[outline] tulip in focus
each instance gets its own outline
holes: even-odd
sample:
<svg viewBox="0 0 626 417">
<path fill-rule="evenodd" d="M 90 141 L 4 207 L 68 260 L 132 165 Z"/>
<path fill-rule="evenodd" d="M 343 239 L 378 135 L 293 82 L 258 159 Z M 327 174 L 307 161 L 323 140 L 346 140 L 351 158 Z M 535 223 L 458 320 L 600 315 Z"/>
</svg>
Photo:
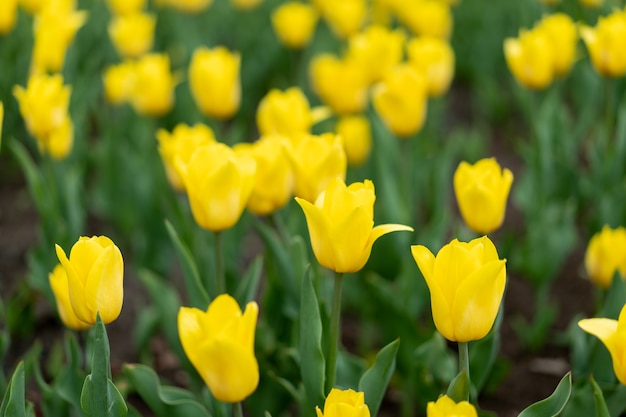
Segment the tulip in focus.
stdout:
<svg viewBox="0 0 626 417">
<path fill-rule="evenodd" d="M 450 5 L 443 1 L 437 0 L 419 0 L 415 1 L 407 0 L 398 0 L 395 5 L 395 13 L 399 20 L 412 32 L 414 36 L 424 36 L 435 37 L 447 40 L 449 39 L 452 31 L 453 21 L 452 13 L 450 9 Z"/>
<path fill-rule="evenodd" d="M 444 394 L 443 396 L 439 397 L 436 402 L 429 402 L 427 405 L 427 417 L 478 417 L 476 409 L 472 404 L 467 401 L 463 401 L 456 403 L 451 398 Z"/>
<path fill-rule="evenodd" d="M 370 153 L 372 146 L 372 140 L 370 123 L 368 118 L 362 115 L 356 115 L 352 116 L 341 116 L 336 127 L 336 134 L 342 137 L 348 164 L 352 166 L 358 166 L 363 164 L 367 159 Z"/>
<path fill-rule="evenodd" d="M 145 4 L 146 0 L 107 0 L 107 4 L 112 13 L 113 14 L 118 16 L 123 15 L 131 14 L 140 12 Z"/>
<path fill-rule="evenodd" d="M 205 312 L 195 308 L 181 307 L 178 314 L 178 331 L 183 350 L 208 387 L 212 394 L 217 400 L 228 403 L 240 402 L 253 393 L 258 385 L 259 377 L 258 365 L 254 352 L 254 339 L 259 306 L 253 301 L 247 304 L 243 314 L 236 300 L 227 294 L 222 294 L 213 300 Z"/>
<path fill-rule="evenodd" d="M 323 102 L 329 106 L 335 113 L 340 115 L 358 113 L 362 112 L 367 107 L 368 72 L 356 62 L 345 59 L 341 60 L 330 54 L 321 54 L 312 59 L 310 66 L 311 80 L 313 89 Z"/>
<path fill-rule="evenodd" d="M 4 35 L 10 33 L 15 26 L 17 18 L 17 0 L 4 0 L 0 2 L 0 35 Z"/>
<path fill-rule="evenodd" d="M 67 275 L 70 302 L 72 309 L 79 320 L 90 325 L 96 324 L 97 312 L 101 317 L 103 322 L 107 324 L 115 320 L 120 314 L 123 301 L 123 275 L 124 269 L 122 256 L 120 250 L 107 236 L 95 236 L 90 238 L 81 236 L 71 249 L 69 260 L 61 246 L 56 245 L 56 254 Z"/>
<path fill-rule="evenodd" d="M 272 25 L 279 40 L 282 44 L 289 48 L 296 49 L 300 49 L 308 44 L 314 32 L 318 18 L 318 14 L 314 8 L 307 4 L 292 1 L 283 4 L 276 9 L 272 14 Z"/>
<path fill-rule="evenodd" d="M 622 279 L 626 278 L 626 229 L 623 227 L 612 229 L 606 224 L 601 231 L 592 236 L 587 247 L 585 255 L 585 266 L 587 274 L 593 283 L 603 289 L 608 289 L 611 285 L 614 276 L 617 271 L 621 275 Z"/>
<path fill-rule="evenodd" d="M 236 9 L 243 10 L 251 10 L 255 8 L 262 3 L 263 0 L 230 0 L 230 2 Z"/>
<path fill-rule="evenodd" d="M 467 226 L 475 232 L 481 234 L 491 233 L 500 227 L 504 219 L 507 199 L 513 180 L 513 173 L 508 169 L 502 169 L 494 158 L 485 158 L 472 165 L 464 161 L 460 163 L 454 175 L 454 189 L 461 214 Z"/>
<path fill-rule="evenodd" d="M 240 63 L 240 54 L 232 53 L 222 46 L 211 49 L 204 47 L 199 47 L 194 51 L 189 69 L 189 81 L 192 95 L 196 104 L 204 115 L 221 119 L 231 118 L 239 109 L 241 98 Z"/>
<path fill-rule="evenodd" d="M 133 84 L 133 88 L 130 98 L 131 104 L 137 113 L 150 116 L 161 116 L 169 112 L 174 103 L 174 90 L 176 81 L 170 70 L 170 66 L 169 57 L 165 54 L 159 54 L 155 53 L 142 56 L 135 64 L 135 76 Z"/>
<path fill-rule="evenodd" d="M 520 31 L 519 38 L 507 38 L 504 42 L 504 52 L 507 64 L 511 72 L 516 79 L 518 83 L 528 88 L 536 90 L 541 90 L 547 87 L 552 83 L 554 76 L 553 61 L 554 63 L 552 46 L 545 30 L 533 29 L 526 31 Z"/>
<path fill-rule="evenodd" d="M 376 198 L 373 183 L 367 179 L 362 183 L 358 182 L 347 186 L 341 178 L 332 178 L 323 193 L 318 196 L 314 204 L 300 198 L 296 198 L 306 216 L 312 247 L 317 260 L 321 265 L 338 273 L 350 273 L 360 271 L 369 258 L 373 244 L 380 237 L 388 233 L 398 231 L 413 231 L 412 227 L 396 224 L 385 224 L 374 227 L 374 203 Z"/>
<path fill-rule="evenodd" d="M 235 225 L 241 216 L 251 194 L 255 180 L 256 162 L 251 156 L 238 154 L 226 145 L 217 142 L 199 148 L 194 152 L 186 167 L 178 166 L 179 172 L 183 179 L 195 221 L 201 227 L 207 230 L 216 232 L 231 228 Z"/>
<path fill-rule="evenodd" d="M 407 46 L 408 58 L 409 64 L 424 76 L 427 82 L 428 96 L 435 97 L 442 95 L 448 90 L 454 76 L 455 58 L 454 52 L 449 43 L 439 38 L 427 37 L 424 36 L 410 40 Z"/>
<path fill-rule="evenodd" d="M 484 236 L 465 243 L 455 239 L 441 248 L 436 257 L 425 246 L 415 245 L 411 247 L 412 254 L 428 286 L 431 296 L 431 306 L 434 323 L 438 331 L 449 341 L 464 342 L 483 339 L 492 327 L 500 306 L 506 282 L 505 260 L 500 260 L 494 245 L 488 237 Z"/>
<path fill-rule="evenodd" d="M 79 331 L 84 330 L 90 327 L 90 324 L 84 322 L 78 319 L 72 308 L 69 291 L 68 280 L 65 270 L 61 264 L 57 264 L 49 275 L 49 282 L 56 301 L 58 314 L 63 324 L 68 328 Z"/>
<path fill-rule="evenodd" d="M 376 111 L 389 130 L 399 137 L 403 138 L 408 137 L 416 133 L 422 128 L 425 121 L 427 109 L 427 86 L 425 77 L 408 64 L 401 64 L 388 72 L 382 82 L 374 86 L 372 93 L 373 104 Z"/>
<path fill-rule="evenodd" d="M 119 105 L 129 101 L 133 93 L 136 77 L 135 62 L 131 60 L 127 60 L 119 64 L 108 67 L 105 71 L 103 77 L 103 81 L 106 99 L 111 103 L 115 105 Z"/>
<path fill-rule="evenodd" d="M 370 412 L 368 407 L 364 400 L 364 392 L 357 392 L 351 389 L 343 390 L 333 388 L 326 398 L 323 411 L 316 407 L 316 411 L 317 417 L 370 417 Z"/>
<path fill-rule="evenodd" d="M 119 16 L 112 19 L 108 27 L 109 35 L 114 46 L 120 56 L 124 58 L 136 58 L 146 53 L 152 48 L 156 21 L 155 17 L 149 14 L 138 12 Z"/>
<path fill-rule="evenodd" d="M 538 25 L 539 29 L 545 31 L 552 46 L 553 71 L 556 76 L 562 76 L 568 73 L 575 62 L 576 56 L 576 49 L 578 38 L 578 32 L 575 24 L 567 14 L 561 13 L 557 13 L 547 16 L 542 19 Z"/>
<path fill-rule="evenodd" d="M 256 117 L 258 130 L 261 135 L 277 134 L 289 137 L 296 134 L 305 133 L 309 132 L 314 121 L 310 106 L 307 98 L 299 87 L 292 87 L 284 91 L 276 89 L 271 90 L 260 102 L 257 111 Z"/>
<path fill-rule="evenodd" d="M 158 149 L 163 162 L 168 180 L 174 189 L 180 191 L 184 191 L 184 185 L 180 171 L 182 167 L 186 167 L 194 152 L 202 146 L 208 145 L 216 142 L 214 134 L 211 128 L 203 124 L 198 123 L 192 127 L 182 123 L 177 125 L 171 133 L 163 129 L 159 129 L 156 134 L 159 145 Z"/>
<path fill-rule="evenodd" d="M 620 12 L 615 12 L 605 17 L 600 17 L 595 28 L 584 26 L 580 27 L 580 34 L 589 52 L 593 66 L 600 75 L 607 77 L 623 77 L 626 73 L 626 48 L 624 48 L 624 39 L 626 39 L 626 13 L 622 11 Z"/>
<path fill-rule="evenodd" d="M 383 26 L 373 25 L 361 32 L 350 37 L 346 59 L 356 62 L 365 72 L 369 83 L 373 83 L 381 80 L 386 72 L 401 62 L 403 55 L 405 36 L 403 32 L 399 30 L 391 30 Z"/>
<path fill-rule="evenodd" d="M 621 311 L 618 320 L 606 318 L 593 318 L 580 320 L 578 324 L 580 328 L 600 339 L 610 353 L 612 359 L 614 372 L 620 383 L 626 385 L 626 304 Z"/>
<path fill-rule="evenodd" d="M 365 0 L 337 0 L 330 2 L 332 5 L 323 8 L 322 15 L 335 35 L 343 39 L 346 39 L 355 34 L 360 30 L 365 21 L 367 10 L 367 6 Z"/>
</svg>

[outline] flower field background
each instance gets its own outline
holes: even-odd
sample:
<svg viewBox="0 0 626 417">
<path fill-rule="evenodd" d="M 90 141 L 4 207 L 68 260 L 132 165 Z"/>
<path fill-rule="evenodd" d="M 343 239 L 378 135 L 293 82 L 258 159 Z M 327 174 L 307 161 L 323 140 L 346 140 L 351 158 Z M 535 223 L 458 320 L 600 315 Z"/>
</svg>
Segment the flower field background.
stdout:
<svg viewBox="0 0 626 417">
<path fill-rule="evenodd" d="M 0 416 L 327 416 L 619 416 L 626 410 L 626 367 L 624 360 L 626 285 L 626 169 L 626 11 L 622 1 L 356 0 L 296 2 L 273 0 L 0 0 L 0 391 L 3 395 Z"/>
</svg>

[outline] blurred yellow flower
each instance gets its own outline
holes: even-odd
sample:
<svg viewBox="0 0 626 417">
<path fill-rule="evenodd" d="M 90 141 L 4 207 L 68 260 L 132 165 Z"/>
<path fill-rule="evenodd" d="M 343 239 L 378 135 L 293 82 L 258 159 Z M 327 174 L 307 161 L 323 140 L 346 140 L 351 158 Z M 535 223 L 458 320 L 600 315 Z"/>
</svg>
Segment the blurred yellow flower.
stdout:
<svg viewBox="0 0 626 417">
<path fill-rule="evenodd" d="M 321 99 L 326 104 L 337 114 L 342 115 L 362 112 L 367 107 L 368 72 L 355 61 L 345 59 L 341 60 L 330 54 L 321 54 L 314 57 L 310 64 L 311 83 L 314 91 Z"/>
<path fill-rule="evenodd" d="M 410 65 L 423 75 L 427 83 L 428 95 L 432 97 L 440 96 L 448 90 L 454 76 L 455 60 L 454 52 L 449 43 L 439 38 L 422 36 L 410 40 L 407 46 L 408 60 Z"/>
<path fill-rule="evenodd" d="M 139 12 L 116 16 L 110 22 L 108 28 L 109 35 L 114 46 L 119 55 L 125 58 L 136 58 L 147 52 L 152 48 L 155 28 L 156 24 L 156 19 L 153 15 Z"/>
<path fill-rule="evenodd" d="M 428 286 L 431 296 L 431 306 L 434 323 L 438 331 L 449 341 L 466 342 L 481 339 L 486 336 L 493 325 L 502 299 L 506 282 L 505 260 L 500 260 L 495 247 L 487 235 L 465 243 L 455 239 L 441 248 L 436 257 L 425 246 L 415 245 L 411 247 L 412 254 Z"/>
<path fill-rule="evenodd" d="M 123 277 L 124 269 L 122 255 L 118 247 L 106 236 L 81 237 L 72 247 L 69 258 L 60 246 L 56 245 L 56 254 L 66 272 L 68 281 L 70 304 L 77 318 L 83 322 L 92 325 L 96 323 L 96 316 L 98 312 L 105 324 L 112 322 L 118 317 L 121 311 L 123 302 Z"/>
<path fill-rule="evenodd" d="M 427 407 L 427 417 L 478 417 L 476 409 L 472 404 L 467 401 L 462 401 L 456 404 L 449 396 L 445 395 L 439 397 L 436 402 L 428 402 Z"/>
<path fill-rule="evenodd" d="M 352 389 L 344 390 L 333 388 L 326 398 L 323 412 L 316 406 L 316 410 L 317 417 L 370 417 L 370 412 L 368 407 L 364 401 L 364 392 L 356 392 Z"/>
<path fill-rule="evenodd" d="M 189 81 L 192 95 L 198 107 L 204 115 L 221 119 L 231 118 L 239 109 L 241 98 L 240 63 L 240 53 L 233 53 L 222 47 L 211 48 L 199 47 L 194 51 L 189 69 Z"/>
<path fill-rule="evenodd" d="M 43 6 L 45 2 L 45 0 L 18 0 L 18 4 L 27 12 L 32 15 L 36 14 L 40 11 Z"/>
<path fill-rule="evenodd" d="M 331 4 L 322 7 L 322 17 L 326 20 L 334 34 L 343 39 L 346 39 L 355 34 L 360 30 L 365 21 L 367 10 L 367 6 L 365 0 L 330 0 L 322 0 Z"/>
<path fill-rule="evenodd" d="M 180 123 L 175 127 L 171 133 L 164 129 L 160 129 L 155 133 L 159 144 L 158 149 L 163 162 L 168 180 L 174 189 L 180 191 L 184 191 L 184 184 L 180 173 L 181 167 L 186 167 L 193 154 L 199 147 L 217 142 L 211 128 L 203 124 L 199 123 L 193 126 Z"/>
<path fill-rule="evenodd" d="M 552 46 L 553 69 L 555 76 L 562 76 L 569 72 L 575 61 L 576 57 L 576 49 L 578 38 L 578 32 L 575 24 L 567 14 L 561 13 L 556 13 L 544 17 L 538 24 L 539 30 L 545 31 Z"/>
<path fill-rule="evenodd" d="M 230 403 L 242 401 L 255 391 L 259 380 L 258 364 L 254 352 L 254 339 L 259 306 L 253 301 L 247 304 L 243 314 L 236 300 L 227 294 L 221 294 L 212 301 L 205 312 L 195 308 L 181 307 L 178 314 L 178 331 L 183 350 L 208 387 L 214 397 L 220 401 Z"/>
<path fill-rule="evenodd" d="M 472 165 L 464 161 L 460 163 L 454 174 L 454 189 L 461 214 L 467 226 L 478 234 L 487 234 L 492 232 L 500 227 L 504 219 L 507 199 L 513 180 L 513 173 L 508 169 L 502 169 L 494 158 L 484 158 Z"/>
<path fill-rule="evenodd" d="M 374 227 L 374 203 L 376 198 L 373 183 L 368 180 L 351 184 L 347 186 L 341 178 L 333 177 L 322 194 L 318 196 L 314 204 L 296 196 L 296 200 L 301 207 L 306 217 L 312 247 L 317 260 L 321 265 L 339 273 L 350 273 L 360 271 L 369 258 L 373 244 L 380 237 L 388 233 L 398 231 L 413 231 L 412 227 L 396 224 L 385 224 Z"/>
<path fill-rule="evenodd" d="M 313 117 L 309 103 L 307 98 L 299 87 L 291 87 L 284 91 L 273 89 L 266 95 L 261 100 L 258 107 L 256 117 L 258 129 L 261 135 L 278 134 L 288 136 L 300 133 L 305 133 L 309 132 L 313 123 Z"/>
<path fill-rule="evenodd" d="M 61 264 L 57 264 L 49 275 L 49 282 L 56 301 L 58 314 L 63 324 L 68 328 L 79 331 L 89 328 L 90 324 L 84 322 L 79 319 L 74 312 L 71 305 L 69 290 L 68 279 L 65 270 Z"/>
<path fill-rule="evenodd" d="M 146 0 L 107 0 L 107 4 L 113 15 L 123 15 L 136 13 L 140 12 L 145 4 Z"/>
<path fill-rule="evenodd" d="M 626 39 L 626 13 L 622 11 L 617 11 L 608 16 L 599 18 L 595 28 L 584 26 L 580 27 L 580 34 L 589 52 L 593 66 L 600 75 L 608 77 L 620 77 L 626 74 L 626 48 L 624 48 L 624 39 Z"/>
<path fill-rule="evenodd" d="M 337 177 L 343 180 L 346 174 L 347 164 L 345 151 L 340 137 L 331 133 L 326 133 L 319 136 L 304 134 L 292 138 L 292 144 L 289 148 L 289 157 L 294 171 L 295 179 L 294 195 L 313 203 L 319 194 L 324 190 L 331 179 Z"/>
<path fill-rule="evenodd" d="M 616 272 L 620 274 L 623 279 L 626 278 L 626 230 L 623 226 L 612 230 L 608 225 L 605 225 L 600 232 L 593 235 L 588 244 L 585 255 L 585 266 L 587 274 L 593 283 L 598 286 L 605 289 L 609 288 Z"/>
<path fill-rule="evenodd" d="M 230 0 L 230 3 L 236 8 L 240 10 L 250 10 L 255 8 L 260 4 L 261 4 L 263 0 Z"/>
<path fill-rule="evenodd" d="M 603 5 L 604 4 L 604 0 L 578 0 L 580 1 L 578 2 L 587 7 L 593 8 L 597 8 Z"/>
<path fill-rule="evenodd" d="M 300 49 L 308 44 L 314 32 L 318 18 L 316 10 L 310 5 L 294 1 L 290 1 L 276 8 L 271 17 L 273 29 L 281 43 L 289 48 L 296 49 Z"/>
<path fill-rule="evenodd" d="M 0 2 L 0 35 L 8 34 L 14 27 L 16 23 L 17 17 L 17 0 L 4 0 Z"/>
<path fill-rule="evenodd" d="M 400 64 L 388 72 L 382 82 L 375 85 L 372 91 L 372 99 L 375 110 L 389 130 L 399 137 L 407 137 L 418 132 L 423 126 L 425 120 L 427 108 L 427 87 L 425 78 L 409 64 Z"/>
<path fill-rule="evenodd" d="M 609 352 L 612 358 L 614 372 L 617 378 L 622 384 L 626 385 L 626 304 L 621 311 L 618 320 L 606 318 L 593 318 L 580 320 L 578 324 L 580 328 L 601 340 Z"/>
<path fill-rule="evenodd" d="M 111 103 L 117 105 L 122 104 L 130 100 L 133 93 L 136 76 L 136 63 L 131 60 L 127 60 L 119 64 L 108 67 L 105 71 L 103 77 L 103 81 L 106 99 Z"/>
<path fill-rule="evenodd" d="M 60 160 L 63 159 L 69 154 L 72 149 L 74 138 L 74 127 L 69 115 L 66 115 L 63 122 L 58 129 L 53 130 L 48 138 L 48 142 L 42 146 L 54 159 Z M 39 141 L 40 149 L 43 144 Z"/>
<path fill-rule="evenodd" d="M 452 31 L 453 21 L 452 13 L 450 9 L 450 5 L 443 1 L 437 0 L 399 0 L 394 3 L 395 14 L 402 23 L 416 36 L 425 36 L 436 37 L 444 39 L 449 39 Z"/>
<path fill-rule="evenodd" d="M 383 26 L 377 25 L 372 25 L 363 31 L 350 37 L 349 42 L 346 59 L 355 61 L 362 69 L 366 73 L 366 77 L 369 83 L 380 81 L 386 72 L 402 61 L 403 54 L 405 35 L 401 30 L 391 30 Z"/>
<path fill-rule="evenodd" d="M 202 12 L 208 8 L 212 4 L 213 0 L 157 0 L 157 4 L 167 6 L 179 11 L 190 14 L 197 14 Z"/>
<path fill-rule="evenodd" d="M 371 127 L 368 118 L 362 115 L 351 115 L 349 116 L 343 116 L 339 118 L 336 128 L 336 133 L 342 138 L 347 159 L 348 164 L 352 166 L 357 166 L 363 164 L 367 159 L 370 153 L 372 145 Z"/>
<path fill-rule="evenodd" d="M 233 227 L 241 216 L 251 194 L 255 179 L 256 162 L 251 156 L 238 154 L 226 145 L 217 142 L 199 148 L 194 152 L 186 167 L 178 165 L 179 173 L 183 179 L 195 221 L 202 228 L 212 231 L 221 231 Z"/>
<path fill-rule="evenodd" d="M 527 30 L 521 30 L 518 38 L 507 38 L 504 42 L 504 52 L 507 64 L 512 74 L 520 84 L 528 88 L 536 90 L 544 89 L 552 83 L 554 75 L 553 65 L 553 51 L 552 46 L 545 31 L 537 29 Z"/>
<path fill-rule="evenodd" d="M 173 105 L 174 99 L 174 90 L 176 82 L 170 70 L 170 66 L 169 57 L 165 54 L 158 54 L 154 53 L 143 55 L 135 64 L 135 74 L 132 92 L 130 96 L 130 100 L 131 104 L 137 113 L 144 115 L 155 116 L 161 116 L 169 112 Z"/>
</svg>

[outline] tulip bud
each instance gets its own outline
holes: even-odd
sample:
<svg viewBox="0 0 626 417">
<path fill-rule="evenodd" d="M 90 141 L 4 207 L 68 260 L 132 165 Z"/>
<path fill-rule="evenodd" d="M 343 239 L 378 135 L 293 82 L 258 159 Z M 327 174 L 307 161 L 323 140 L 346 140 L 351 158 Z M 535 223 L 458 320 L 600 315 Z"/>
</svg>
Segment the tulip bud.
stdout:
<svg viewBox="0 0 626 417">
<path fill-rule="evenodd" d="M 138 12 L 119 16 L 112 19 L 108 27 L 109 35 L 117 52 L 124 58 L 136 58 L 149 51 L 152 47 L 156 20 L 153 15 Z"/>
<path fill-rule="evenodd" d="M 141 57 L 135 64 L 135 75 L 132 92 L 130 99 L 132 105 L 136 112 L 143 115 L 156 116 L 161 116 L 169 112 L 173 105 L 174 97 L 174 89 L 176 82 L 170 71 L 170 66 L 169 57 L 164 54 L 148 54 Z"/>
<path fill-rule="evenodd" d="M 119 64 L 108 67 L 104 73 L 103 80 L 106 99 L 114 105 L 119 105 L 130 100 L 133 92 L 137 74 L 135 67 L 137 66 L 134 61 L 128 60 Z"/>
<path fill-rule="evenodd" d="M 402 61 L 405 36 L 403 32 L 399 30 L 393 31 L 383 26 L 373 25 L 361 32 L 350 37 L 346 59 L 356 62 L 365 72 L 368 83 L 378 82 L 382 79 L 386 72 Z"/>
<path fill-rule="evenodd" d="M 317 23 L 318 15 L 314 8 L 307 4 L 292 1 L 283 4 L 276 9 L 272 15 L 272 24 L 275 32 L 280 42 L 289 48 L 296 49 L 300 49 L 308 44 L 314 32 Z"/>
<path fill-rule="evenodd" d="M 32 15 L 39 13 L 45 3 L 45 0 L 18 0 L 18 4 L 28 13 Z"/>
<path fill-rule="evenodd" d="M 356 62 L 345 59 L 341 60 L 330 54 L 321 54 L 312 59 L 310 66 L 311 72 L 311 80 L 313 89 L 322 100 L 326 104 L 337 114 L 342 115 L 362 112 L 365 108 L 367 104 L 368 73 Z"/>
<path fill-rule="evenodd" d="M 575 61 L 576 55 L 576 48 L 578 37 L 576 26 L 570 17 L 563 13 L 556 13 L 543 18 L 538 25 L 539 30 L 544 30 L 552 46 L 553 55 L 552 53 L 553 71 L 556 76 L 562 76 L 569 72 Z"/>
<path fill-rule="evenodd" d="M 357 166 L 363 164 L 367 159 L 370 153 L 372 145 L 371 129 L 368 117 L 360 115 L 354 116 L 342 116 L 339 120 L 336 127 L 336 132 L 343 140 L 344 148 L 346 155 L 348 164 L 352 166 Z"/>
<path fill-rule="evenodd" d="M 427 417 L 448 417 L 452 416 L 457 417 L 478 417 L 476 409 L 472 404 L 467 401 L 463 401 L 456 403 L 449 397 L 447 395 L 443 395 L 435 402 L 428 402 L 427 407 Z"/>
<path fill-rule="evenodd" d="M 437 0 L 421 0 L 412 2 L 399 2 L 395 5 L 396 15 L 401 22 L 408 27 L 414 36 L 424 36 L 435 37 L 443 39 L 449 39 L 452 31 L 453 19 L 450 7 L 447 3 Z"/>
<path fill-rule="evenodd" d="M 626 48 L 624 48 L 624 39 L 626 39 L 626 18 L 623 12 L 616 12 L 605 17 L 600 17 L 595 28 L 584 26 L 580 27 L 580 33 L 590 55 L 592 63 L 595 69 L 600 75 L 608 77 L 622 77 L 626 72 Z"/>
<path fill-rule="evenodd" d="M 585 266 L 587 274 L 594 284 L 604 289 L 609 288 L 616 272 L 620 274 L 622 278 L 626 278 L 626 229 L 623 227 L 612 229 L 606 224 L 601 231 L 592 236 L 587 247 L 585 255 Z"/>
<path fill-rule="evenodd" d="M 409 64 L 424 76 L 427 84 L 428 94 L 431 97 L 436 97 L 442 95 L 448 90 L 453 78 L 454 74 L 455 59 L 454 52 L 449 43 L 438 38 L 426 37 L 420 37 L 411 39 L 407 47 Z"/>
<path fill-rule="evenodd" d="M 537 29 L 526 31 L 520 31 L 519 38 L 506 38 L 504 44 L 504 52 L 507 64 L 511 72 L 516 79 L 518 83 L 528 88 L 536 90 L 544 89 L 552 83 L 554 75 L 553 65 L 553 53 L 552 46 L 545 31 Z"/>
<path fill-rule="evenodd" d="M 326 398 L 323 412 L 316 406 L 316 410 L 317 417 L 370 417 L 370 412 L 368 407 L 364 400 L 364 392 L 356 392 L 352 389 L 344 390 L 333 388 Z"/>
<path fill-rule="evenodd" d="M 0 35 L 5 35 L 12 31 L 16 23 L 17 17 L 17 0 L 3 0 L 0 4 Z"/>
<path fill-rule="evenodd" d="M 367 9 L 365 0 L 343 0 L 331 2 L 331 6 L 323 8 L 322 13 L 323 18 L 327 21 L 332 31 L 339 37 L 345 39 L 357 33 L 360 29 L 365 21 Z"/>
<path fill-rule="evenodd" d="M 89 328 L 90 324 L 84 322 L 78 319 L 72 308 L 70 298 L 68 280 L 65 270 L 61 264 L 57 264 L 49 275 L 49 282 L 55 298 L 57 306 L 57 310 L 63 324 L 68 328 L 79 331 Z"/>
<path fill-rule="evenodd" d="M 296 134 L 305 133 L 309 132 L 313 123 L 313 119 L 308 100 L 300 88 L 296 87 L 292 87 L 284 91 L 273 89 L 264 97 L 259 104 L 256 117 L 260 135 L 280 134 L 289 137 Z"/>
</svg>

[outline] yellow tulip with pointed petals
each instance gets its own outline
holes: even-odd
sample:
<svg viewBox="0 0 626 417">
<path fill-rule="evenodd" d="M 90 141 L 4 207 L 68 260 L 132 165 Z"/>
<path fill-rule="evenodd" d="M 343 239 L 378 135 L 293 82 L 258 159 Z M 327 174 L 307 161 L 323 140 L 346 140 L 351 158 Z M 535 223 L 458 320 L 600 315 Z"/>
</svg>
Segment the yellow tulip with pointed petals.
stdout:
<svg viewBox="0 0 626 417">
<path fill-rule="evenodd" d="M 601 231 L 592 236 L 587 247 L 584 261 L 587 274 L 593 283 L 598 286 L 605 289 L 609 288 L 616 272 L 618 272 L 624 279 L 626 276 L 626 228 L 622 227 L 612 229 L 606 224 Z"/>
<path fill-rule="evenodd" d="M 481 339 L 486 336 L 493 325 L 500 306 L 506 283 L 505 260 L 499 260 L 496 248 L 488 237 L 484 236 L 468 242 L 460 242 L 456 239 L 441 248 L 435 257 L 426 246 L 416 245 L 411 247 L 412 254 L 428 286 L 431 296 L 431 306 L 434 323 L 438 331 L 449 341 L 466 342 Z"/>
<path fill-rule="evenodd" d="M 316 407 L 316 411 L 317 417 L 370 417 L 370 412 L 368 407 L 364 400 L 364 392 L 357 392 L 351 389 L 343 390 L 333 388 L 326 398 L 323 411 Z"/>
<path fill-rule="evenodd" d="M 90 324 L 84 322 L 78 319 L 71 306 L 69 291 L 68 280 L 65 270 L 61 264 L 57 264 L 49 275 L 49 282 L 56 301 L 58 314 L 63 324 L 67 327 L 71 329 L 80 331 L 89 328 Z"/>
<path fill-rule="evenodd" d="M 546 33 L 549 40 L 552 45 L 553 54 L 552 55 L 553 69 L 555 76 L 563 76 L 569 72 L 576 60 L 576 48 L 578 40 L 578 32 L 574 22 L 566 13 L 555 13 L 544 17 L 537 26 Z"/>
<path fill-rule="evenodd" d="M 315 256 L 321 265 L 339 273 L 350 273 L 359 271 L 369 259 L 373 244 L 380 237 L 388 233 L 398 231 L 413 231 L 412 227 L 396 224 L 385 224 L 374 227 L 374 207 L 375 197 L 374 184 L 368 180 L 347 186 L 341 178 L 333 178 L 328 184 L 324 192 L 318 196 L 314 204 L 300 198 L 295 198 L 306 216 L 311 242 Z"/>
<path fill-rule="evenodd" d="M 222 294 L 213 300 L 205 312 L 195 308 L 181 307 L 178 314 L 178 330 L 181 343 L 185 353 L 208 387 L 214 397 L 220 401 L 230 403 L 242 401 L 255 391 L 259 380 L 258 364 L 254 352 L 254 342 L 256 323 L 258 315 L 258 305 L 254 302 L 248 303 L 243 314 L 236 300 L 227 294 Z"/>
<path fill-rule="evenodd" d="M 447 395 L 443 395 L 434 402 L 430 401 L 427 405 L 427 417 L 477 417 L 478 415 L 475 407 L 467 401 L 463 401 L 456 403 L 449 397 Z"/>
<path fill-rule="evenodd" d="M 519 84 L 531 89 L 538 90 L 546 89 L 552 82 L 554 77 L 553 58 L 554 50 L 547 33 L 545 30 L 535 28 L 531 30 L 521 30 L 518 38 L 507 38 L 504 42 L 504 53 L 507 64 L 511 72 Z"/>
<path fill-rule="evenodd" d="M 626 39 L 626 12 L 622 11 L 618 11 L 604 17 L 600 17 L 595 27 L 584 26 L 580 27 L 580 34 L 590 55 L 592 63 L 595 69 L 600 75 L 608 77 L 622 77 L 626 72 L 626 50 L 624 47 L 624 39 Z"/>
<path fill-rule="evenodd" d="M 79 320 L 91 325 L 96 324 L 96 316 L 98 312 L 105 324 L 114 321 L 120 314 L 123 302 L 123 275 L 124 269 L 122 256 L 118 247 L 106 236 L 81 237 L 72 247 L 69 258 L 60 246 L 56 244 L 56 254 L 67 275 L 70 301 L 72 309 Z"/>
</svg>

